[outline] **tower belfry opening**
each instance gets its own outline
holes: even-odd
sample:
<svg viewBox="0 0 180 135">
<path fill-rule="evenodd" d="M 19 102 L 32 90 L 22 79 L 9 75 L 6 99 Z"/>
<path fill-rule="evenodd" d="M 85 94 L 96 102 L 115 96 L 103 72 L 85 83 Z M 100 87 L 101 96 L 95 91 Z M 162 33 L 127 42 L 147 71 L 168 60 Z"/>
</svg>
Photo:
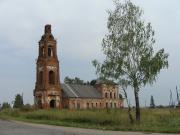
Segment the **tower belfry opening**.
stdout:
<svg viewBox="0 0 180 135">
<path fill-rule="evenodd" d="M 37 72 L 36 77 L 36 83 L 34 92 L 35 104 L 37 108 L 61 108 L 61 101 L 62 99 L 60 83 L 59 74 L 59 63 L 56 52 L 57 52 L 56 47 L 57 43 L 53 36 L 51 32 L 51 24 L 50 26 L 49 24 L 45 26 L 44 33 L 41 38 L 39 42 L 39 55 L 37 60 L 36 71 Z"/>
<path fill-rule="evenodd" d="M 49 84 L 52 84 L 50 85 L 55 84 L 55 73 L 53 71 L 49 71 Z"/>
<path fill-rule="evenodd" d="M 48 57 L 53 57 L 53 53 L 52 46 L 49 45 L 48 48 Z"/>
</svg>

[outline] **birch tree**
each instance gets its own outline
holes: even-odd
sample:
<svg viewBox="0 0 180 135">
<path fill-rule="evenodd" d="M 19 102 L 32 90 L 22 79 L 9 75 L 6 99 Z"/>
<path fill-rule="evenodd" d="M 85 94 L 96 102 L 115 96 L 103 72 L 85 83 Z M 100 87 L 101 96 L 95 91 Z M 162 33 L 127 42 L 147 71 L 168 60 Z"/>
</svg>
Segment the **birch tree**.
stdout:
<svg viewBox="0 0 180 135">
<path fill-rule="evenodd" d="M 92 62 L 96 69 L 96 73 L 101 77 L 111 79 L 122 85 L 124 81 L 126 85 L 131 86 L 134 93 L 135 98 L 136 114 L 136 121 L 140 123 L 140 113 L 139 92 L 142 87 L 148 84 L 152 84 L 156 80 L 157 76 L 160 72 L 161 69 L 168 67 L 168 54 L 162 49 L 156 52 L 153 49 L 153 45 L 155 44 L 154 31 L 150 23 L 145 23 L 142 17 L 144 11 L 140 7 L 134 4 L 129 0 L 122 2 L 115 0 L 115 9 L 108 11 L 109 16 L 107 24 L 108 32 L 103 39 L 102 44 L 102 48 L 103 52 L 106 56 L 104 62 L 100 63 L 96 60 Z"/>
</svg>

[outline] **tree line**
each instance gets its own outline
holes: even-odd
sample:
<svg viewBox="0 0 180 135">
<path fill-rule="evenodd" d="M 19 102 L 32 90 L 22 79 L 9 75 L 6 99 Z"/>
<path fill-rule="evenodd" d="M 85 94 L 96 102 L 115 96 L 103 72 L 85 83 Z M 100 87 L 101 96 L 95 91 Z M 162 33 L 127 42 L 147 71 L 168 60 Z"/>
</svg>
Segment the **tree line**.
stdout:
<svg viewBox="0 0 180 135">
<path fill-rule="evenodd" d="M 19 94 L 15 95 L 15 98 L 13 102 L 11 103 L 13 104 L 11 107 L 11 104 L 7 102 L 2 102 L 4 103 L 0 104 L 0 110 L 11 108 L 23 108 L 30 107 L 30 105 L 28 104 L 24 105 L 23 99 L 23 95 Z"/>
<path fill-rule="evenodd" d="M 68 84 L 72 84 L 85 85 L 93 85 L 91 86 L 95 85 L 96 81 L 96 79 L 94 79 L 90 81 L 85 81 L 81 79 L 78 77 L 71 78 L 68 76 L 67 75 L 64 79 L 64 83 Z"/>
</svg>

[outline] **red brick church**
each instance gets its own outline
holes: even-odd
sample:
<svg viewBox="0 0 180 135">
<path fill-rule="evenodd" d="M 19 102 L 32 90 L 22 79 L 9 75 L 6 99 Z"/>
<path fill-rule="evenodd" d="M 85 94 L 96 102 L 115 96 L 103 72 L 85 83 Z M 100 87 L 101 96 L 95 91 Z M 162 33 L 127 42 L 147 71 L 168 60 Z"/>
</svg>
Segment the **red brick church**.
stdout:
<svg viewBox="0 0 180 135">
<path fill-rule="evenodd" d="M 97 80 L 95 85 L 93 86 L 89 85 L 67 84 L 63 84 L 60 82 L 59 71 L 59 63 L 57 55 L 57 42 L 51 32 L 51 25 L 46 25 L 45 27 L 44 34 L 39 42 L 39 53 L 36 65 L 36 80 L 34 94 L 34 99 L 35 105 L 37 108 L 41 108 L 45 109 L 50 108 L 60 108 L 58 109 L 65 108 L 73 109 L 108 108 L 119 108 L 123 107 L 123 101 L 119 96 L 119 90 L 118 85 L 112 82 L 108 81 L 103 81 Z"/>
</svg>

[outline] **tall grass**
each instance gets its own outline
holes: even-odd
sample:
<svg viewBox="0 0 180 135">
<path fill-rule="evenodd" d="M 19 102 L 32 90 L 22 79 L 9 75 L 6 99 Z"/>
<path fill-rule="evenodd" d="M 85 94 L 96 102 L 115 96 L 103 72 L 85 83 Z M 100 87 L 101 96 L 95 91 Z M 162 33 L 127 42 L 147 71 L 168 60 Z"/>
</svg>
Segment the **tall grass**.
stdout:
<svg viewBox="0 0 180 135">
<path fill-rule="evenodd" d="M 130 124 L 128 117 L 127 110 L 125 109 L 118 109 L 108 110 L 104 109 L 106 110 L 34 110 L 30 111 L 10 110 L 6 110 L 0 113 L 0 117 L 5 116 L 19 120 L 28 121 L 39 123 L 58 125 L 71 126 L 79 127 L 92 128 L 102 129 L 117 130 L 146 131 L 151 132 L 167 132 L 180 133 L 180 109 L 142 109 L 141 119 L 141 123 L 139 124 Z M 135 115 L 134 109 L 133 111 L 133 115 Z"/>
<path fill-rule="evenodd" d="M 87 123 L 105 125 L 114 124 L 112 125 L 119 124 L 128 123 L 127 120 L 128 120 L 125 110 L 112 110 L 107 112 L 106 110 L 60 110 L 62 111 L 56 110 L 38 110 L 38 111 L 27 113 L 29 114 L 24 114 L 25 118 L 30 119 L 32 119 L 37 120 L 35 119 L 44 120 L 50 120 L 61 121 L 72 122 L 83 123 Z"/>
</svg>

